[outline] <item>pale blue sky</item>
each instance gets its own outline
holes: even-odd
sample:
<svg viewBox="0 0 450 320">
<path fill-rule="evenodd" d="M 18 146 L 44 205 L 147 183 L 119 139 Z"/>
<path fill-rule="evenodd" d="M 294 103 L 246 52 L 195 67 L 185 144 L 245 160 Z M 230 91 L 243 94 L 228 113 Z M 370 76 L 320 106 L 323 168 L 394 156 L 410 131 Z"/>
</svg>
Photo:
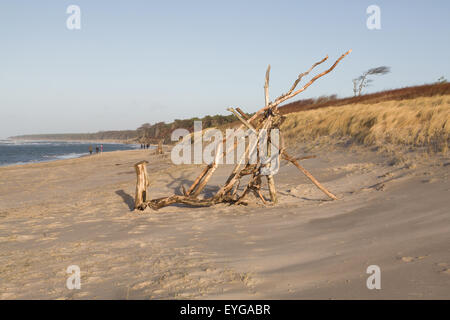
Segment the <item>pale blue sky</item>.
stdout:
<svg viewBox="0 0 450 320">
<path fill-rule="evenodd" d="M 0 137 L 34 133 L 91 132 L 102 130 L 134 129 L 144 122 L 170 121 L 174 119 L 220 113 L 227 114 L 226 108 L 233 104 L 251 112 L 256 111 L 264 101 L 263 94 L 264 74 L 268 63 L 272 64 L 271 97 L 286 91 L 298 74 L 327 54 L 331 57 L 328 65 L 349 48 L 354 50 L 331 74 L 319 80 L 297 99 L 333 94 L 352 96 L 352 79 L 368 68 L 384 65 L 392 66 L 392 73 L 376 79 L 369 92 L 433 82 L 443 75 L 448 79 L 450 75 L 450 1 L 363 1 L 261 1 L 114 1 L 70 0 L 38 1 L 2 0 L 0 4 L 0 111 Z M 81 7 L 81 30 L 70 31 L 66 27 L 66 9 L 71 3 Z M 366 25 L 366 9 L 371 3 L 381 7 L 381 30 L 367 30 Z"/>
</svg>

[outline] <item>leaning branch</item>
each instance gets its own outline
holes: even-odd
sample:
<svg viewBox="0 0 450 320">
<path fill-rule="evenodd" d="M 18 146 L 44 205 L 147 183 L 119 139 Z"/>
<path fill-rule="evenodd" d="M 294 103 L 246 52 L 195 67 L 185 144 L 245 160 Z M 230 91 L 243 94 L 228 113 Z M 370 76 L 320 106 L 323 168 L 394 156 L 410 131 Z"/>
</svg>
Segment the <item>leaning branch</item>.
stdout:
<svg viewBox="0 0 450 320">
<path fill-rule="evenodd" d="M 274 105 L 278 105 L 287 100 L 297 95 L 305 90 L 313 83 L 318 79 L 322 77 L 332 71 L 343 58 L 349 54 L 352 50 L 351 49 L 345 53 L 338 59 L 335 62 L 330 68 L 314 77 L 304 86 L 298 90 L 289 94 L 284 95 L 277 99 L 274 103 Z M 325 59 L 315 64 L 312 68 L 326 60 L 327 56 Z"/>
</svg>

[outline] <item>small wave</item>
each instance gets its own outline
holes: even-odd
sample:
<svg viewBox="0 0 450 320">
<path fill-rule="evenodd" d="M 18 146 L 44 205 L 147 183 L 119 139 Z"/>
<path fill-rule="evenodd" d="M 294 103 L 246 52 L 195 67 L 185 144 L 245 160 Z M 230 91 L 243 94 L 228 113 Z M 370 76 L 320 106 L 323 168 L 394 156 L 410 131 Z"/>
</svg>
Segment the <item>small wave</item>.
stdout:
<svg viewBox="0 0 450 320">
<path fill-rule="evenodd" d="M 89 153 L 71 153 L 67 154 L 52 156 L 56 159 L 67 159 L 78 158 L 88 154 Z"/>
</svg>

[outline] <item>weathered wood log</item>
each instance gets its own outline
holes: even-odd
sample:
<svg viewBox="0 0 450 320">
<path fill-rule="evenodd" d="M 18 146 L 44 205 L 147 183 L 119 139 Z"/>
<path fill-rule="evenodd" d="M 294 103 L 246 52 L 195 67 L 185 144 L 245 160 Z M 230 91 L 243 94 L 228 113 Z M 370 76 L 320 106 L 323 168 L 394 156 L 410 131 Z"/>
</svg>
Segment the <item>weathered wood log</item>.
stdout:
<svg viewBox="0 0 450 320">
<path fill-rule="evenodd" d="M 197 197 L 206 185 L 218 166 L 219 161 L 219 157 L 223 156 L 222 149 L 222 144 L 219 144 L 217 149 L 216 150 L 216 155 L 214 160 L 210 168 L 204 176 L 203 180 L 199 183 L 196 189 L 193 193 L 193 196 Z"/>
<path fill-rule="evenodd" d="M 151 200 L 146 202 L 145 205 L 153 209 L 153 210 L 157 210 L 161 208 L 172 204 L 179 203 L 195 206 L 202 207 L 206 207 L 211 206 L 217 203 L 211 199 L 200 199 L 194 198 L 187 196 L 172 195 L 172 196 L 156 199 Z"/>
<path fill-rule="evenodd" d="M 212 166 L 206 166 L 203 170 L 202 172 L 196 179 L 188 190 L 187 189 L 186 195 L 190 195 L 196 188 L 199 183 L 207 173 L 211 167 Z"/>
<path fill-rule="evenodd" d="M 157 150 L 157 154 L 163 154 L 163 140 L 160 139 L 158 143 Z"/>
<path fill-rule="evenodd" d="M 315 179 L 313 175 L 298 163 L 296 159 L 290 156 L 285 152 L 283 152 L 283 158 L 291 162 L 310 179 L 317 187 L 333 200 L 337 200 L 337 197 L 326 189 L 326 188 Z"/>
<path fill-rule="evenodd" d="M 227 109 L 227 110 L 231 112 L 242 122 L 250 129 L 254 132 L 256 132 L 256 130 L 248 121 L 232 108 L 231 107 Z"/>
<path fill-rule="evenodd" d="M 265 96 L 265 106 L 268 107 L 269 105 L 269 86 L 270 68 L 271 68 L 269 64 L 268 67 L 266 71 L 265 82 L 264 88 Z"/>
<path fill-rule="evenodd" d="M 136 190 L 135 199 L 135 209 L 140 209 L 145 208 L 144 204 L 147 200 L 148 195 L 147 190 L 148 187 L 150 183 L 149 182 L 148 176 L 146 168 L 146 163 L 147 165 L 148 161 L 140 161 L 134 165 L 137 176 Z"/>
<path fill-rule="evenodd" d="M 276 190 L 275 184 L 274 180 L 273 175 L 268 175 L 267 178 L 269 192 L 271 199 L 271 201 L 275 204 L 278 202 Z"/>
<path fill-rule="evenodd" d="M 249 119 L 248 115 L 243 112 L 238 106 L 236 109 L 236 111 L 240 112 L 239 113 L 245 120 L 249 120 Z"/>
<path fill-rule="evenodd" d="M 266 176 L 267 178 L 268 188 L 272 203 L 276 204 L 278 202 L 275 184 L 274 179 L 272 174 Z M 269 98 L 269 87 L 270 69 L 270 65 L 269 65 L 266 72 L 264 91 L 265 93 L 265 106 L 269 106 L 270 103 Z M 268 148 L 268 153 L 270 157 L 271 155 L 271 148 Z M 271 145 L 271 140 L 269 140 L 269 141 Z M 277 156 L 279 157 L 279 152 Z M 270 163 L 268 165 L 270 168 Z"/>
</svg>

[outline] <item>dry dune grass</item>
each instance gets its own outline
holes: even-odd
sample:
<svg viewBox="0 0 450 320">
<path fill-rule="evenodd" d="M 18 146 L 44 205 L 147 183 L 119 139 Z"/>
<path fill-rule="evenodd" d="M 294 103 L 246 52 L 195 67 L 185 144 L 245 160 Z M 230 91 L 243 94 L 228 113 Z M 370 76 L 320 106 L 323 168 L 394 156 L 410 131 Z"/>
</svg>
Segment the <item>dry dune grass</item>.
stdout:
<svg viewBox="0 0 450 320">
<path fill-rule="evenodd" d="M 395 100 L 399 101 L 400 100 L 412 99 L 424 97 L 428 97 L 441 96 L 450 94 L 450 83 L 434 83 L 436 84 L 431 84 L 387 90 L 369 94 L 365 94 L 360 96 L 341 98 L 337 99 L 332 96 L 324 96 L 317 99 L 303 99 L 286 104 L 280 108 L 280 112 L 284 114 L 326 107 L 337 106 L 341 106 L 353 104 L 371 104 Z"/>
<path fill-rule="evenodd" d="M 427 146 L 429 151 L 446 153 L 450 139 L 450 94 L 441 96 L 426 97 L 397 101 L 390 101 L 371 104 L 354 104 L 336 107 L 329 107 L 289 114 L 281 129 L 283 130 L 288 143 L 296 141 L 306 141 L 321 137 L 347 137 L 356 142 L 368 145 L 382 146 L 386 144 L 413 146 Z"/>
</svg>

